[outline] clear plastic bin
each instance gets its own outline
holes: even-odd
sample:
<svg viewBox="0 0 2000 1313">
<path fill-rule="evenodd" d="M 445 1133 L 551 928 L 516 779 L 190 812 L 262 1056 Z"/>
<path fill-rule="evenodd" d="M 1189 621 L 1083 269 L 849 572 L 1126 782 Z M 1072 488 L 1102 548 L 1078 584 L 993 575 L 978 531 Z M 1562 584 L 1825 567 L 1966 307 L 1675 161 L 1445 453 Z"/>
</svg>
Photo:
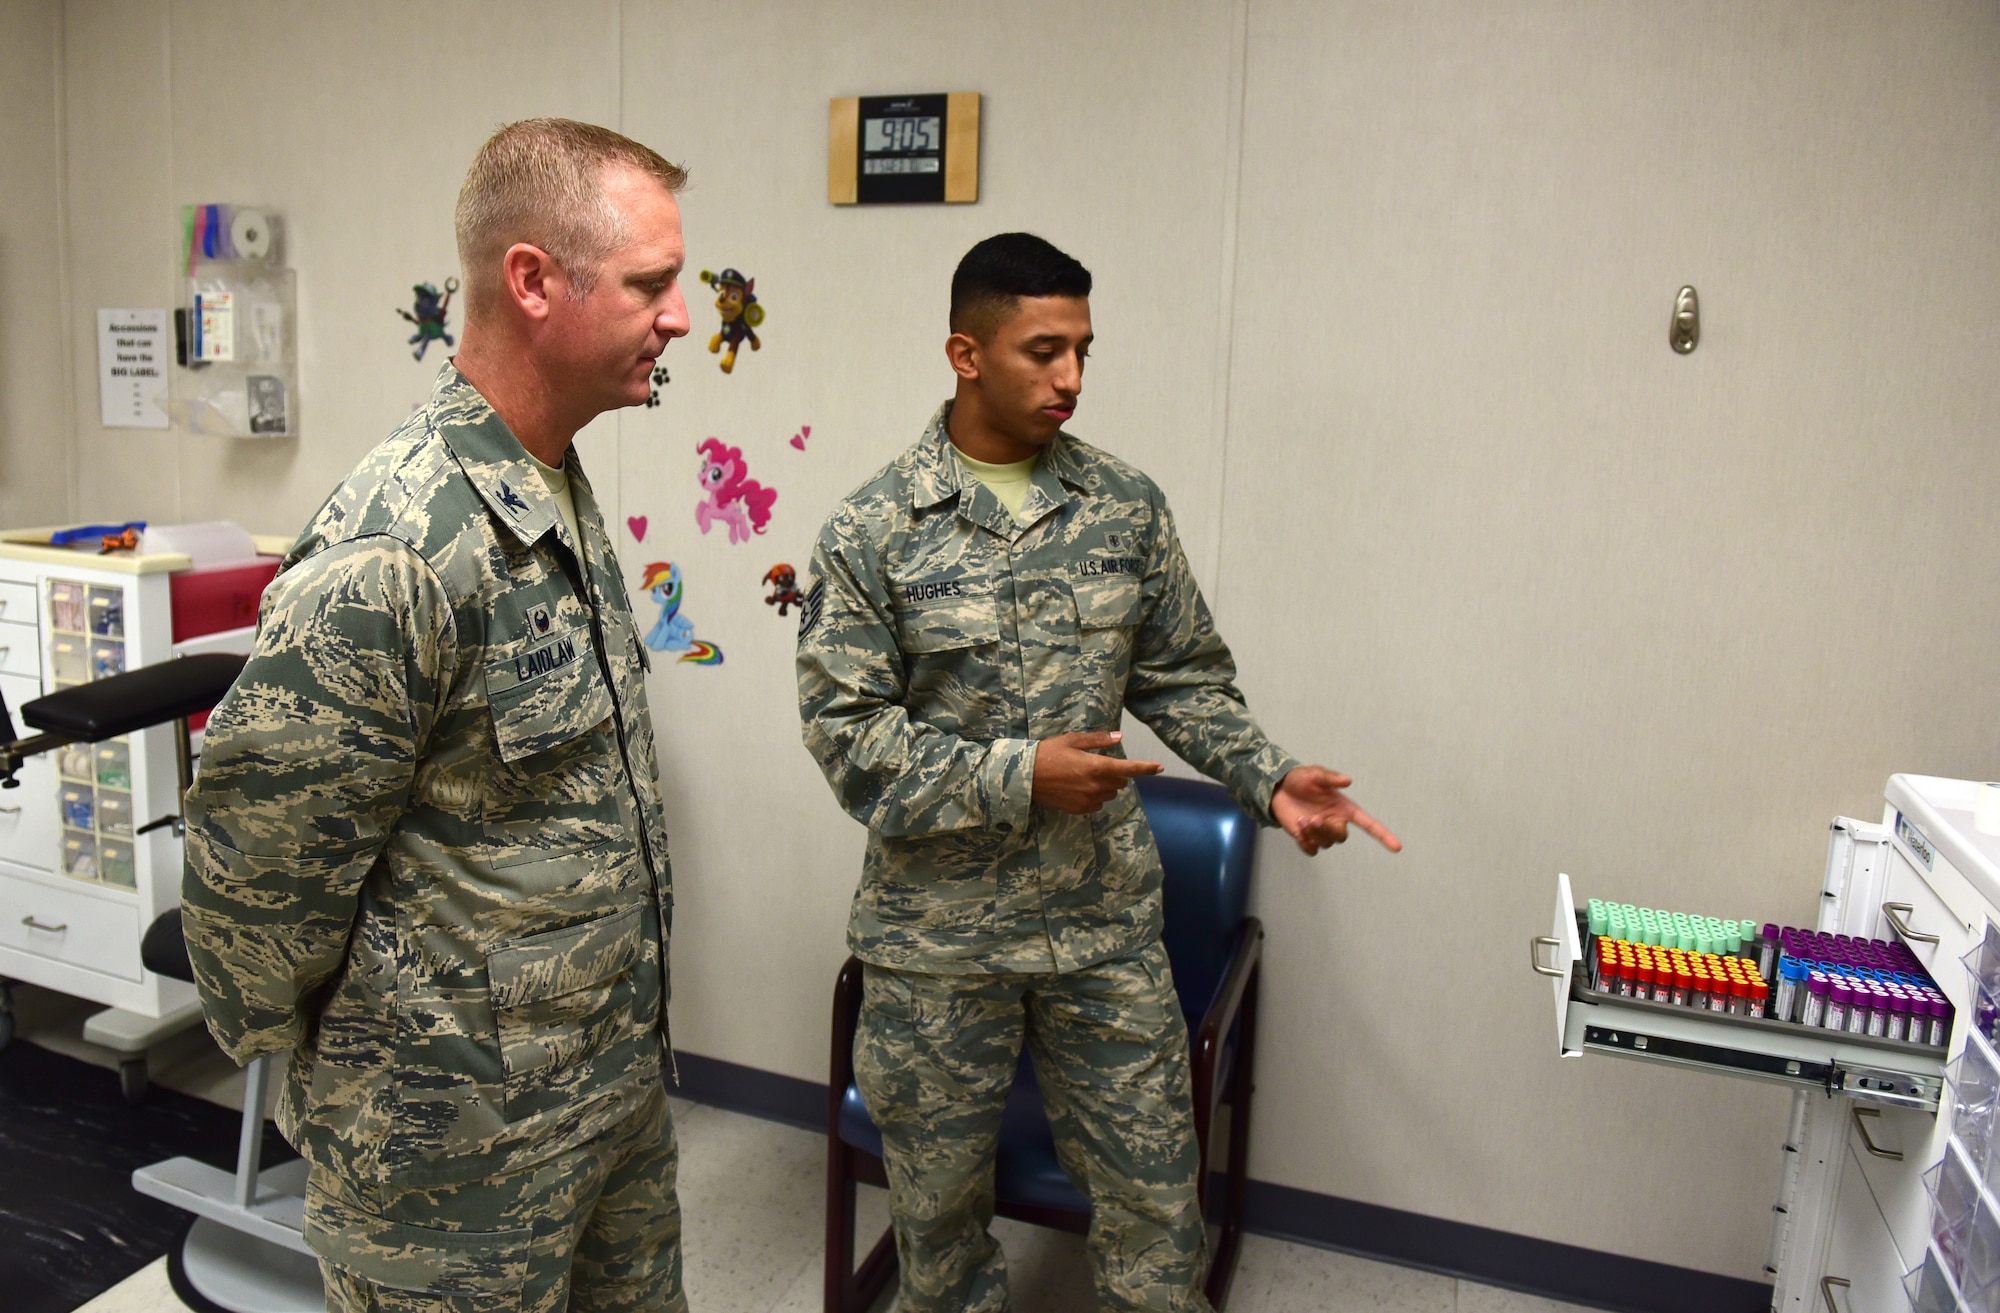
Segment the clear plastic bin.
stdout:
<svg viewBox="0 0 2000 1313">
<path fill-rule="evenodd" d="M 91 679 L 101 679 L 125 672 L 125 645 L 120 641 L 108 639 L 93 640 L 90 646 L 90 661 Z"/>
<path fill-rule="evenodd" d="M 133 814 L 130 794 L 123 791 L 104 789 L 97 792 L 97 827 L 101 833 L 109 835 L 131 836 L 133 829 Z"/>
<path fill-rule="evenodd" d="M 98 786 L 125 790 L 129 790 L 132 786 L 129 744 L 123 740 L 108 740 L 96 745 L 95 779 Z"/>
<path fill-rule="evenodd" d="M 125 888 L 136 888 L 136 879 L 133 849 L 130 843 L 102 837 L 99 842 L 99 867 L 102 881 L 108 885 Z"/>
<path fill-rule="evenodd" d="M 1971 1307 L 1984 1311 L 1991 1306 L 1984 1296 L 1988 1292 L 2000 1297 L 2000 1213 L 1983 1205 L 1976 1211 L 1965 1242 L 1960 1280 L 1961 1298 Z"/>
<path fill-rule="evenodd" d="M 1923 1174 L 1923 1180 L 1933 1202 L 1932 1237 L 1954 1281 L 1962 1281 L 1969 1235 L 1980 1201 L 1979 1191 L 1968 1164 L 1961 1154 L 1948 1147 L 1941 1161 Z"/>
<path fill-rule="evenodd" d="M 61 857 L 63 873 L 73 879 L 93 881 L 98 879 L 98 862 L 97 839 L 95 834 L 66 830 L 63 832 Z"/>
<path fill-rule="evenodd" d="M 59 774 L 62 778 L 89 782 L 94 779 L 95 771 L 93 756 L 93 746 L 89 744 L 69 744 L 58 750 L 57 757 Z"/>
<path fill-rule="evenodd" d="M 89 784 L 63 784 L 59 791 L 59 808 L 62 824 L 67 827 L 83 830 L 94 829 L 96 825 L 96 816 L 94 792 Z"/>
<path fill-rule="evenodd" d="M 1951 1283 L 1937 1255 L 1927 1251 L 1923 1262 L 1906 1274 L 1902 1283 L 1914 1313 L 1954 1313 L 1958 1308 L 1958 1292 Z"/>
<path fill-rule="evenodd" d="M 1975 1025 L 1979 1032 L 1992 1040 L 2000 1028 L 2000 926 L 1988 923 L 1982 941 L 1962 956 L 1961 960 L 1968 973 Z"/>
<path fill-rule="evenodd" d="M 90 635 L 122 640 L 124 636 L 123 613 L 123 590 L 117 587 L 105 586 L 92 586 L 88 589 L 87 614 Z"/>
<path fill-rule="evenodd" d="M 90 661 L 87 641 L 83 637 L 58 634 L 52 637 L 50 644 L 50 671 L 52 679 L 59 685 L 72 685 L 88 682 L 90 678 Z"/>
<path fill-rule="evenodd" d="M 52 628 L 79 634 L 86 632 L 87 621 L 86 586 L 79 582 L 60 580 L 50 580 L 47 586 Z"/>
<path fill-rule="evenodd" d="M 1971 1163 L 1985 1176 L 2000 1179 L 1987 1165 L 1994 1146 L 1993 1129 L 2000 1116 L 2000 1063 L 1982 1037 L 1973 1034 L 1968 1039 L 1964 1053 L 1948 1067 L 1947 1076 L 1952 1095 L 1951 1134 L 1959 1141 Z"/>
</svg>

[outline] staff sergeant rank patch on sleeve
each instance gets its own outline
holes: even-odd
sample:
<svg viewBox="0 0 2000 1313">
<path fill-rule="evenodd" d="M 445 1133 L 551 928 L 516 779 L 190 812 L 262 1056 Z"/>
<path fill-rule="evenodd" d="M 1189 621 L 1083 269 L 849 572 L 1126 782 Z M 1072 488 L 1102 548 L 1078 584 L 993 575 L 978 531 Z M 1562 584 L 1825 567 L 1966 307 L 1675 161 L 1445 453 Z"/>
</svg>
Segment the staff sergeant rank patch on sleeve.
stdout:
<svg viewBox="0 0 2000 1313">
<path fill-rule="evenodd" d="M 802 640 L 812 632 L 822 616 L 825 588 L 825 579 L 815 579 L 806 594 L 800 607 L 798 638 Z"/>
</svg>

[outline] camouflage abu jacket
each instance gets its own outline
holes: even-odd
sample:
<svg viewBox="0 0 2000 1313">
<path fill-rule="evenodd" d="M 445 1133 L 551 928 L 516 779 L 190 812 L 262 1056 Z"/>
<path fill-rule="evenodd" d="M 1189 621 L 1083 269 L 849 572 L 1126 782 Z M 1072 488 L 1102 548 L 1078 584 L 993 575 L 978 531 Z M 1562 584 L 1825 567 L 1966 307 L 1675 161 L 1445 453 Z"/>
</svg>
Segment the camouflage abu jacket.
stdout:
<svg viewBox="0 0 2000 1313">
<path fill-rule="evenodd" d="M 189 806 L 182 916 L 205 1017 L 218 1042 L 237 1060 L 288 1049 L 294 1054 L 279 1105 L 280 1128 L 310 1161 L 349 1179 L 418 1187 L 505 1172 L 587 1139 L 634 1110 L 660 1075 L 671 885 L 641 645 L 595 500 L 573 453 L 567 466 L 584 541 L 579 555 L 527 454 L 478 392 L 448 364 L 430 401 L 364 460 L 315 516 L 263 598 L 254 656 L 209 723 Z"/>
<path fill-rule="evenodd" d="M 1268 822 L 1271 792 L 1296 762 L 1268 740 L 1234 685 L 1235 666 L 1193 579 L 1161 491 L 1137 469 L 1064 433 L 1042 455 L 1018 525 L 993 493 L 963 469 L 946 434 L 947 402 L 916 444 L 838 505 L 820 534 L 802 618 L 797 663 L 804 740 L 845 810 L 869 827 L 862 880 L 852 908 L 848 941 L 856 955 L 878 965 L 949 974 L 1070 970 L 1126 952 L 1158 937 L 1162 923 L 1161 864 L 1135 790 L 1127 788 L 1095 815 L 1076 816 L 1031 804 L 1035 742 L 1067 732 L 1117 730 L 1127 708 L 1190 764 L 1224 783 L 1249 813 Z"/>
</svg>

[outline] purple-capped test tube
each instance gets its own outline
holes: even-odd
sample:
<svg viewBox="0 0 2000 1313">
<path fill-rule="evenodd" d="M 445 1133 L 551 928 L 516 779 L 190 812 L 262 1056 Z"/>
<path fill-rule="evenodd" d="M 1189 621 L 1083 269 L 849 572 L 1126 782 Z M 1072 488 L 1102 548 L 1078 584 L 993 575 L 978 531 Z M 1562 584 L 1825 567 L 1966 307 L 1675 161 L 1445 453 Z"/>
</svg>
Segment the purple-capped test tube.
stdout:
<svg viewBox="0 0 2000 1313">
<path fill-rule="evenodd" d="M 1884 1032 L 1887 1039 L 1903 1041 L 1908 1038 L 1913 999 L 1898 985 L 1890 995 L 1888 1021 Z"/>
<path fill-rule="evenodd" d="M 1825 1014 L 1830 1000 L 1830 977 L 1822 970 L 1813 970 L 1808 973 L 1805 996 L 1801 1018 L 1802 1024 L 1813 1027 L 1825 1026 Z"/>
<path fill-rule="evenodd" d="M 1872 1037 L 1885 1037 L 1889 1019 L 1891 996 L 1886 986 L 1878 981 L 1869 981 L 1866 990 L 1870 1009 L 1864 1033 Z"/>
</svg>

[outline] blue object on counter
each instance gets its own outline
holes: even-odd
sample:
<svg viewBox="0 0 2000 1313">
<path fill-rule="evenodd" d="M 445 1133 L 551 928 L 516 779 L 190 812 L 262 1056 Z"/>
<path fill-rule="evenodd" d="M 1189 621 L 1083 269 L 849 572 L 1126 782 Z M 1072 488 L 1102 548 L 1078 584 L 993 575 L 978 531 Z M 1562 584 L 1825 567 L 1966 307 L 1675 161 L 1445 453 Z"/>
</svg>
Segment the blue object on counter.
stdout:
<svg viewBox="0 0 2000 1313">
<path fill-rule="evenodd" d="M 81 542 L 88 542 L 96 546 L 104 537 L 121 535 L 128 530 L 144 531 L 147 526 L 145 522 L 129 522 L 124 524 L 79 526 L 52 533 L 49 540 L 51 546 L 66 547 Z"/>
</svg>

